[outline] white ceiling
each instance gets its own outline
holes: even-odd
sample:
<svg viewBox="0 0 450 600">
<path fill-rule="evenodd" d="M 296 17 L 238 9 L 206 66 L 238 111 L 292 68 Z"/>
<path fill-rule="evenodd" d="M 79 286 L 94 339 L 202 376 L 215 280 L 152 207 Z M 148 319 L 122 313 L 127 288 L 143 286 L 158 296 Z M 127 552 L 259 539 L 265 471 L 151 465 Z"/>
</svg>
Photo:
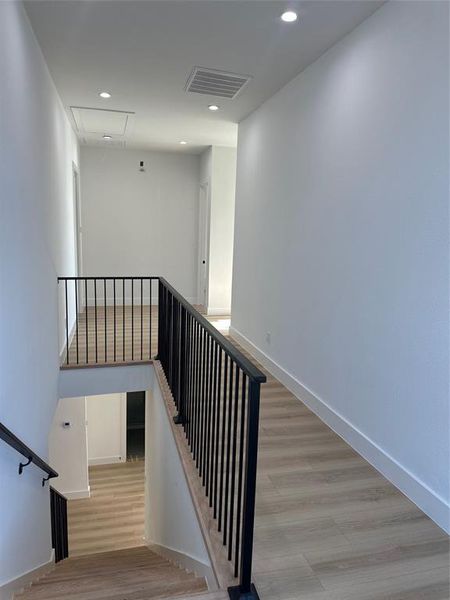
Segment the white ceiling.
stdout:
<svg viewBox="0 0 450 600">
<path fill-rule="evenodd" d="M 383 2 L 368 0 L 319 0 L 303 2 L 259 0 L 138 0 L 91 1 L 69 0 L 30 0 L 24 4 L 60 95 L 70 115 L 70 106 L 110 109 L 135 113 L 133 128 L 127 133 L 126 144 L 128 148 L 175 150 L 197 153 L 210 144 L 230 146 L 236 145 L 237 123 L 250 113 L 378 8 Z M 239 96 L 232 100 L 185 92 L 184 87 L 194 65 L 254 76 Z M 287 8 L 295 8 L 301 17 L 295 24 L 285 24 L 278 17 Z M 97 94 L 103 90 L 111 91 L 112 98 L 104 101 Z M 98 144 L 102 134 L 85 137 L 88 143 Z M 206 107 L 214 102 L 222 108 L 213 114 Z M 186 140 L 188 145 L 180 147 L 179 140 Z"/>
</svg>

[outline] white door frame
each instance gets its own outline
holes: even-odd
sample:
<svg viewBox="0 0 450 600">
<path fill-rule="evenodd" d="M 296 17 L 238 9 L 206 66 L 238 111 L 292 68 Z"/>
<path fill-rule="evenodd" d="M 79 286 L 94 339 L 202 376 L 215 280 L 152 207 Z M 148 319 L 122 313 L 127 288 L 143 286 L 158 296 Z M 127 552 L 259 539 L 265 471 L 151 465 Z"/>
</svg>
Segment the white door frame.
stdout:
<svg viewBox="0 0 450 600">
<path fill-rule="evenodd" d="M 78 166 L 72 161 L 73 194 L 74 227 L 74 237 L 76 258 L 77 276 L 82 276 L 82 231 L 81 216 L 80 193 L 80 175 Z"/>
<path fill-rule="evenodd" d="M 208 180 L 200 185 L 199 196 L 199 210 L 198 249 L 198 267 L 197 271 L 198 293 L 198 304 L 203 305 L 206 311 L 208 307 L 209 287 L 209 260 L 210 238 L 210 211 L 211 207 L 210 198 L 210 181 Z"/>
<path fill-rule="evenodd" d="M 121 455 L 121 462 L 127 462 L 127 393 L 121 393 L 121 421 L 120 425 L 121 437 L 120 441 Z"/>
</svg>

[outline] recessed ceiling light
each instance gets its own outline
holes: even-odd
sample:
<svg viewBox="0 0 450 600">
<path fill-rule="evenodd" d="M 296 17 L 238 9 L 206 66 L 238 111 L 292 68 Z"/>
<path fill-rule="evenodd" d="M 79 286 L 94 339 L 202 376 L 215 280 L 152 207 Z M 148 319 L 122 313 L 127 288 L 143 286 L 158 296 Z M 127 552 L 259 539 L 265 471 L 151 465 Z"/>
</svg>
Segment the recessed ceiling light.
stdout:
<svg viewBox="0 0 450 600">
<path fill-rule="evenodd" d="M 282 21 L 290 23 L 296 21 L 298 17 L 296 12 L 292 11 L 286 11 L 280 17 Z"/>
<path fill-rule="evenodd" d="M 112 136 L 110 135 L 103 135 L 103 139 L 106 140 L 111 140 L 112 138 Z"/>
<path fill-rule="evenodd" d="M 109 92 L 103 91 L 99 93 L 99 96 L 105 99 L 107 99 L 111 98 L 111 94 Z"/>
<path fill-rule="evenodd" d="M 208 107 L 210 111 L 215 111 L 219 110 L 219 106 L 212 104 L 213 105 L 209 105 Z"/>
<path fill-rule="evenodd" d="M 186 145 L 187 143 L 187 142 L 183 140 L 178 143 L 181 145 Z"/>
</svg>

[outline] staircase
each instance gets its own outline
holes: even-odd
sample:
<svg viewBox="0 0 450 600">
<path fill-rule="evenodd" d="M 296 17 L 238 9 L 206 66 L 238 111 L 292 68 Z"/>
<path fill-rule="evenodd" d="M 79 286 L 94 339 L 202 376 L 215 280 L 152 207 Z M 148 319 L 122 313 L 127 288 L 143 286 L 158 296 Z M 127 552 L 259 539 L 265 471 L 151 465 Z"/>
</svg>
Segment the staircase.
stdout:
<svg viewBox="0 0 450 600">
<path fill-rule="evenodd" d="M 69 558 L 57 564 L 55 569 L 22 592 L 15 595 L 13 599 L 28 600 L 153 600 L 169 598 L 185 598 L 208 591 L 205 580 L 177 567 L 144 546 L 129 549 L 95 554 L 81 557 Z"/>
</svg>

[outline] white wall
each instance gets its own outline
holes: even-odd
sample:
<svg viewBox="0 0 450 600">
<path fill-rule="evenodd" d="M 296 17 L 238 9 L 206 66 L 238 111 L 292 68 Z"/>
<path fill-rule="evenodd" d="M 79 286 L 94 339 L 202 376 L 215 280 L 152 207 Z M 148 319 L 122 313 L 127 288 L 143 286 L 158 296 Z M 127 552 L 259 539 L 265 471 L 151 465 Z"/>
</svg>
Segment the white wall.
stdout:
<svg viewBox="0 0 450 600">
<path fill-rule="evenodd" d="M 126 461 L 126 394 L 116 393 L 112 394 L 91 396 L 86 397 L 87 413 L 88 451 L 88 460 L 90 465 L 99 464 L 107 464 Z"/>
<path fill-rule="evenodd" d="M 87 452 L 86 405 L 86 397 L 77 397 L 75 398 L 64 398 L 59 401 L 53 420 L 49 438 L 49 452 L 50 462 L 60 476 L 52 482 L 53 487 L 70 499 L 89 497 L 88 458 Z M 64 425 L 69 422 L 69 426 Z"/>
<path fill-rule="evenodd" d="M 1 83 L 0 106 L 0 298 L 0 420 L 45 459 L 48 459 L 48 434 L 56 406 L 59 359 L 57 287 L 56 279 L 58 274 L 74 275 L 75 271 L 72 183 L 72 161 L 77 161 L 77 144 L 21 3 L 0 2 L 0 77 Z M 41 487 L 41 471 L 30 465 L 20 477 L 17 473 L 19 455 L 0 442 L 1 491 L 0 496 L 0 585 L 49 561 L 51 552 L 49 501 L 48 485 Z"/>
<path fill-rule="evenodd" d="M 162 275 L 189 300 L 197 301 L 197 237 L 199 156 L 185 154 L 148 152 L 102 148 L 82 147 L 81 156 L 81 191 L 83 242 L 83 275 Z M 139 160 L 145 161 L 146 173 L 139 172 Z"/>
<path fill-rule="evenodd" d="M 191 558 L 207 566 L 211 565 L 209 557 L 198 521 L 174 438 L 170 426 L 169 420 L 157 379 L 155 378 L 152 392 L 146 392 L 146 450 L 145 460 L 146 482 L 146 513 L 145 534 L 148 542 L 157 544 Z"/>
<path fill-rule="evenodd" d="M 235 198 L 236 174 L 236 149 L 214 146 L 212 150 L 212 163 L 210 221 L 210 249 L 209 272 L 209 293 L 208 314 L 229 314 L 231 309 L 234 228 Z"/>
<path fill-rule="evenodd" d="M 441 525 L 448 528 L 449 476 L 449 318 L 448 289 L 449 107 L 448 3 L 439 2 L 389 2 L 240 124 L 239 132 L 232 326 L 268 357 L 267 363 L 281 374 L 286 382 Z"/>
<path fill-rule="evenodd" d="M 200 160 L 200 183 L 209 185 L 209 215 L 208 266 L 207 313 L 213 315 L 229 315 L 231 307 L 233 255 L 236 172 L 236 149 L 217 146 L 212 146 L 202 153 Z"/>
<path fill-rule="evenodd" d="M 59 382 L 59 396 L 63 398 L 68 397 L 96 395 L 130 391 L 140 391 L 149 388 L 153 380 L 153 372 L 149 365 L 136 364 L 118 367 L 109 367 L 82 369 L 65 369 L 60 371 Z"/>
</svg>

